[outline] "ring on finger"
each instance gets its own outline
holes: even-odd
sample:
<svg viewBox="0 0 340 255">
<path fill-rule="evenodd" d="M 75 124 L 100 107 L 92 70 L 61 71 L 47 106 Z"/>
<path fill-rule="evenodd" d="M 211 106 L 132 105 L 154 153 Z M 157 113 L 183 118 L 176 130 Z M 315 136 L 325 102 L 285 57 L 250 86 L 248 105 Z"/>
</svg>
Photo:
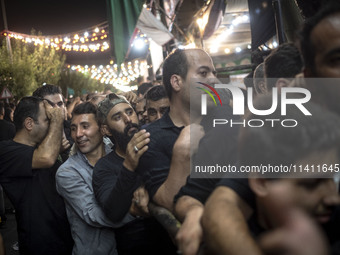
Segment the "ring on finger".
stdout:
<svg viewBox="0 0 340 255">
<path fill-rule="evenodd" d="M 134 150 L 136 154 L 139 150 L 136 145 L 135 147 L 134 145 Z"/>
</svg>

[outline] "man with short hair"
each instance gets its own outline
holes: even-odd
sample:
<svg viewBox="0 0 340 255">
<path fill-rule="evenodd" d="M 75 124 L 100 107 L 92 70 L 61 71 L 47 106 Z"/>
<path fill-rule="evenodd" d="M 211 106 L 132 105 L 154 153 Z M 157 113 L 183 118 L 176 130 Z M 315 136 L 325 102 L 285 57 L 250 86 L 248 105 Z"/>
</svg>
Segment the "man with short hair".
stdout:
<svg viewBox="0 0 340 255">
<path fill-rule="evenodd" d="M 61 152 L 60 154 L 63 161 L 65 161 L 68 157 L 69 151 L 68 149 L 72 146 L 73 142 L 73 141 L 70 134 L 70 123 L 67 119 L 67 110 L 62 93 L 62 91 L 60 87 L 55 85 L 50 84 L 46 84 L 38 88 L 33 92 L 33 96 L 37 97 L 42 98 L 48 101 L 52 107 L 57 107 L 62 109 L 65 113 L 64 127 L 63 128 L 64 131 L 62 139 L 62 143 Z"/>
<path fill-rule="evenodd" d="M 34 97 L 24 97 L 20 102 L 16 108 L 14 115 L 14 122 L 17 132 L 13 140 L 5 141 L 0 142 L 0 183 L 15 209 L 18 228 L 18 237 L 20 253 L 25 254 L 71 254 L 73 243 L 66 215 L 64 202 L 55 189 L 55 174 L 57 169 L 60 164 L 56 161 L 60 150 L 62 133 L 62 126 L 64 118 L 64 112 L 59 108 L 52 108 L 47 102 L 42 99 Z"/>
<path fill-rule="evenodd" d="M 166 92 L 164 86 L 160 85 L 158 85 L 153 87 L 148 90 L 145 96 L 146 102 L 146 109 L 149 122 L 152 122 L 157 120 L 161 118 L 165 112 L 169 109 L 169 100 Z"/>
<path fill-rule="evenodd" d="M 75 142 L 78 151 L 68 159 L 64 164 L 60 166 L 56 174 L 57 190 L 64 199 L 66 204 L 67 215 L 71 226 L 72 236 L 74 240 L 73 254 L 117 254 L 114 232 L 112 228 L 121 226 L 121 223 L 114 224 L 107 218 L 95 199 L 92 186 L 92 174 L 94 166 L 100 158 L 108 154 L 111 150 L 110 146 L 104 144 L 103 138 L 97 118 L 97 110 L 96 106 L 89 102 L 85 102 L 76 106 L 73 112 L 71 123 L 71 135 Z"/>
<path fill-rule="evenodd" d="M 186 179 L 190 172 L 190 145 L 190 131 L 196 130 L 198 139 L 196 139 L 197 145 L 204 132 L 200 125 L 191 123 L 200 123 L 202 117 L 198 109 L 199 102 L 201 101 L 197 100 L 190 105 L 190 93 L 196 93 L 199 98 L 202 91 L 195 88 L 203 86 L 197 82 L 205 83 L 213 86 L 220 81 L 216 78 L 216 72 L 210 57 L 206 52 L 200 49 L 191 49 L 183 50 L 177 49 L 166 58 L 163 67 L 163 82 L 169 98 L 170 107 L 169 111 L 164 114 L 162 118 L 146 127 L 146 129 L 150 134 L 151 139 L 148 150 L 141 158 L 136 172 L 144 175 L 145 186 L 149 193 L 150 199 L 160 206 L 172 211 L 173 207 L 173 199 L 177 192 L 185 183 Z"/>
<path fill-rule="evenodd" d="M 145 98 L 139 98 L 137 100 L 135 108 L 138 119 L 141 126 L 143 126 L 145 124 L 149 123 L 146 108 L 146 102 Z"/>
<path fill-rule="evenodd" d="M 297 47 L 292 43 L 283 43 L 275 49 L 265 58 L 264 63 L 264 70 L 266 89 L 267 93 L 271 92 L 272 88 L 277 87 L 275 88 L 287 87 L 293 78 L 302 71 L 303 63 L 301 55 Z"/>
<path fill-rule="evenodd" d="M 115 229 L 118 254 L 172 254 L 174 249 L 168 236 L 164 229 L 153 218 L 135 217 L 138 216 L 144 216 L 148 214 L 148 197 L 146 192 L 143 188 L 139 188 L 142 184 L 142 180 L 135 172 L 140 156 L 148 149 L 147 145 L 150 141 L 149 134 L 144 130 L 139 131 L 138 119 L 136 114 L 129 102 L 124 98 L 114 94 L 109 94 L 106 99 L 99 104 L 98 111 L 98 115 L 102 125 L 102 129 L 115 145 L 112 152 L 103 158 L 96 164 L 93 175 L 93 186 L 96 197 L 103 210 L 110 220 L 114 222 L 120 222 L 124 216 L 130 215 L 131 221 L 120 228 Z"/>
</svg>

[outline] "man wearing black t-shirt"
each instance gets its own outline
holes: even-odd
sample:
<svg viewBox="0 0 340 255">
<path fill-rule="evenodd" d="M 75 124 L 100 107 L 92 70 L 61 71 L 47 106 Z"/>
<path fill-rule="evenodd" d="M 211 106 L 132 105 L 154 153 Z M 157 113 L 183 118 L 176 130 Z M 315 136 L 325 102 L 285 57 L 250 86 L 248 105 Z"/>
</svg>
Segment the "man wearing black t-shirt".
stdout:
<svg viewBox="0 0 340 255">
<path fill-rule="evenodd" d="M 99 119 L 102 124 L 102 129 L 115 145 L 113 151 L 98 161 L 93 172 L 93 187 L 96 198 L 109 219 L 114 222 L 120 222 L 125 216 L 129 216 L 130 221 L 115 230 L 118 254 L 174 254 L 174 247 L 165 231 L 156 220 L 152 218 L 134 217 L 132 216 L 145 216 L 148 212 L 148 196 L 146 192 L 143 188 L 139 188 L 142 184 L 142 180 L 135 172 L 140 156 L 148 149 L 149 137 L 151 135 L 144 130 L 139 131 L 138 120 L 137 115 L 128 101 L 123 97 L 118 96 L 112 93 L 108 95 L 106 99 L 99 103 L 98 110 Z"/>
<path fill-rule="evenodd" d="M 150 124 L 146 129 L 150 134 L 149 150 L 145 152 L 141 158 L 136 172 L 144 175 L 145 186 L 148 191 L 150 196 L 150 200 L 163 207 L 172 211 L 173 207 L 173 199 L 179 190 L 185 183 L 186 179 L 190 172 L 190 155 L 193 144 L 190 144 L 190 133 L 195 135 L 195 139 L 191 140 L 198 143 L 204 132 L 202 126 L 197 124 L 201 122 L 202 116 L 198 108 L 201 100 L 194 100 L 194 102 L 190 102 L 190 97 L 200 98 L 201 92 L 197 87 L 201 88 L 203 82 L 212 86 L 219 82 L 216 76 L 215 68 L 209 55 L 204 51 L 200 49 L 189 49 L 183 50 L 177 49 L 166 58 L 163 67 L 163 83 L 165 87 L 169 98 L 170 108 L 160 119 Z"/>
<path fill-rule="evenodd" d="M 17 132 L 13 140 L 0 142 L 0 182 L 2 186 L 15 208 L 20 251 L 21 254 L 71 254 L 73 243 L 67 218 L 64 203 L 61 197 L 56 193 L 55 174 L 60 164 L 56 161 L 60 150 L 64 115 L 63 111 L 59 108 L 52 108 L 47 102 L 35 97 L 24 97 L 20 102 L 16 108 L 14 115 L 14 122 Z"/>
</svg>

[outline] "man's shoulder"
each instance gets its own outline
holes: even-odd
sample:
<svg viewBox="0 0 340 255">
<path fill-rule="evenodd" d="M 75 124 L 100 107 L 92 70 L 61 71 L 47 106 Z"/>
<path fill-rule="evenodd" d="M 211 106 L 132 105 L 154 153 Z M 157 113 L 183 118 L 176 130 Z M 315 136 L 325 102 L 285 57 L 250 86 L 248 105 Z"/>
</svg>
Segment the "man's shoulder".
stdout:
<svg viewBox="0 0 340 255">
<path fill-rule="evenodd" d="M 145 126 L 145 129 L 149 132 L 151 133 L 152 132 L 160 130 L 162 127 L 161 123 L 162 123 L 161 119 L 158 120 L 153 122 L 148 124 L 148 125 Z"/>
<path fill-rule="evenodd" d="M 117 161 L 116 156 L 114 151 L 112 151 L 103 157 L 99 159 L 94 168 L 95 169 L 104 167 L 108 166 L 112 166 L 115 165 L 116 161 Z"/>
<path fill-rule="evenodd" d="M 35 149 L 36 148 L 25 144 L 15 142 L 12 140 L 6 140 L 4 141 L 0 141 L 0 151 L 1 153 L 0 154 L 9 153 L 7 152 L 14 153 L 22 153 L 22 151 L 26 151 L 26 150 L 30 151 L 34 151 Z"/>
<path fill-rule="evenodd" d="M 57 172 L 57 176 L 64 175 L 70 175 L 70 176 L 77 172 L 81 169 L 80 162 L 81 159 L 79 157 L 77 153 L 68 158 L 58 169 Z"/>
</svg>

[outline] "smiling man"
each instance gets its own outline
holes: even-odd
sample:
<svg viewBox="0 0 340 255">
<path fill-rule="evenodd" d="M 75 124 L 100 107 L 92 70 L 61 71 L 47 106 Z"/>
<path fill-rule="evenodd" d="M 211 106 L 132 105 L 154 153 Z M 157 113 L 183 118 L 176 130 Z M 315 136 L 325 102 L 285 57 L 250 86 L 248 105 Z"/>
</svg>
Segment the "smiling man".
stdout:
<svg viewBox="0 0 340 255">
<path fill-rule="evenodd" d="M 116 248 L 115 237 L 112 227 L 118 227 L 122 225 L 121 223 L 114 224 L 107 218 L 95 199 L 92 186 L 92 174 L 94 166 L 99 159 L 111 151 L 110 146 L 104 144 L 102 134 L 97 119 L 97 110 L 96 106 L 89 102 L 77 105 L 74 110 L 71 122 L 71 134 L 77 146 L 77 152 L 68 159 L 58 170 L 56 175 L 57 187 L 58 192 L 65 200 L 68 219 L 71 226 L 71 231 L 75 244 L 73 248 L 73 254 L 117 254 Z"/>
</svg>

